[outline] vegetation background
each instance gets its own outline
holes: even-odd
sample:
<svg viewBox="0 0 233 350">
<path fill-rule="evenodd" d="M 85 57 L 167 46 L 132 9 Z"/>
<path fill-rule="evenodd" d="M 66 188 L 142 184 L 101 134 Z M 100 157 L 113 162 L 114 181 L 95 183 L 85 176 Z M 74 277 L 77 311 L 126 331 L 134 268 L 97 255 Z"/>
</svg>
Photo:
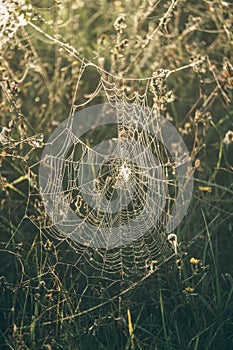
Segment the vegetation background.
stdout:
<svg viewBox="0 0 233 350">
<path fill-rule="evenodd" d="M 232 145 L 233 115 L 232 91 L 233 85 L 232 49 L 233 39 L 233 9 L 230 1 L 210 0 L 128 0 L 122 1 L 40 0 L 0 0 L 0 41 L 1 45 L 0 64 L 0 117 L 2 129 L 0 136 L 0 191 L 0 349 L 158 349 L 229 350 L 233 348 L 233 283 L 232 238 L 233 234 L 232 195 L 233 149 Z M 192 202 L 187 215 L 177 229 L 180 260 L 170 262 L 134 285 L 130 282 L 110 284 L 94 275 L 88 264 L 79 267 L 75 250 L 65 242 L 59 243 L 47 231 L 40 229 L 43 215 L 37 180 L 38 165 L 43 144 L 51 133 L 69 114 L 83 57 L 113 74 L 125 77 L 146 78 L 164 70 L 175 70 L 154 97 L 161 111 L 180 132 L 192 156 L 195 181 Z M 97 85 L 99 74 L 95 69 L 90 69 L 80 78 L 79 95 L 80 103 L 85 101 Z M 68 52 L 67 48 L 78 50 L 76 57 Z M 173 98 L 168 98 L 168 91 L 172 91 Z"/>
</svg>

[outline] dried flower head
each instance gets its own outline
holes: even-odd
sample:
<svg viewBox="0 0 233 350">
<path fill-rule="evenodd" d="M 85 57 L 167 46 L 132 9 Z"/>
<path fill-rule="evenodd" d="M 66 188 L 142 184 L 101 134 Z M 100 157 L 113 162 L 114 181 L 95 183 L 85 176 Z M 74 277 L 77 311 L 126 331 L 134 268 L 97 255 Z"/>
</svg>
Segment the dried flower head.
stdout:
<svg viewBox="0 0 233 350">
<path fill-rule="evenodd" d="M 0 0 L 0 48 L 1 50 L 11 37 L 12 39 L 19 27 L 26 26 L 28 21 L 27 18 L 30 18 L 32 6 L 27 4 L 25 0 L 17 0 L 19 1 L 11 0 Z"/>
<path fill-rule="evenodd" d="M 175 253 L 177 256 L 177 244 L 178 246 L 177 238 L 176 234 L 172 233 L 168 235 L 168 238 L 167 238 L 170 243 L 171 243 Z"/>
<path fill-rule="evenodd" d="M 229 130 L 225 135 L 223 141 L 223 143 L 227 146 L 233 142 L 233 131 L 231 130 Z"/>
<path fill-rule="evenodd" d="M 114 23 L 114 27 L 117 32 L 121 33 L 123 32 L 123 28 L 124 30 L 127 26 L 127 24 L 125 22 L 125 14 L 120 14 L 117 18 Z"/>
<path fill-rule="evenodd" d="M 200 260 L 193 257 L 190 259 L 190 264 L 194 265 L 198 265 L 200 262 Z"/>
</svg>

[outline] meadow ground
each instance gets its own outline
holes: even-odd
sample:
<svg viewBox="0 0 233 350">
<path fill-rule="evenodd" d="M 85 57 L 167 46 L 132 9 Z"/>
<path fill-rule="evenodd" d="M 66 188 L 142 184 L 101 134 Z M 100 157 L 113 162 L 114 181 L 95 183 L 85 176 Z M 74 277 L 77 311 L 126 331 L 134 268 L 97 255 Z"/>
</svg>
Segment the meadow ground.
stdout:
<svg viewBox="0 0 233 350">
<path fill-rule="evenodd" d="M 180 350 L 233 350 L 233 264 L 232 257 L 233 243 L 232 184 L 233 162 L 233 105 L 232 100 L 233 78 L 232 54 L 233 34 L 233 10 L 230 1 L 208 0 L 175 0 L 144 1 L 140 0 L 114 1 L 34 0 L 0 1 L 0 125 L 0 320 L 0 349 L 33 349 Z M 146 102 L 175 127 L 184 141 L 191 156 L 194 183 L 191 202 L 183 219 L 175 230 L 177 245 L 174 250 L 169 242 L 164 239 L 162 217 L 155 228 L 130 246 L 110 251 L 73 243 L 58 231 L 46 214 L 39 184 L 38 174 L 43 150 L 50 135 L 70 114 L 71 109 L 76 103 L 94 106 L 118 95 L 121 103 L 123 87 L 126 96 L 136 96 L 135 91 L 146 96 Z M 75 151 L 79 161 L 86 150 L 95 145 L 110 132 L 109 126 L 95 129 L 95 134 L 86 132 L 82 139 L 83 148 Z M 173 182 L 173 187 L 165 196 L 168 203 L 164 211 L 176 204 L 178 182 Z M 69 185 L 72 174 L 66 168 L 62 174 L 64 187 Z M 165 151 L 159 151 L 160 161 L 166 159 L 169 166 L 173 163 Z M 133 129 L 124 129 L 124 138 L 131 138 Z M 121 168 L 121 179 L 129 180 L 125 168 Z M 87 209 L 80 206 L 78 214 L 85 217 Z M 138 181 L 142 181 L 139 166 L 135 167 Z M 151 151 L 155 154 L 162 145 L 158 142 Z M 109 188 L 109 199 L 113 194 L 116 183 Z M 146 203 L 142 194 L 142 203 L 137 203 L 137 210 Z M 149 189 L 143 188 L 138 190 L 145 195 Z M 111 165 L 104 163 L 109 171 Z"/>
</svg>

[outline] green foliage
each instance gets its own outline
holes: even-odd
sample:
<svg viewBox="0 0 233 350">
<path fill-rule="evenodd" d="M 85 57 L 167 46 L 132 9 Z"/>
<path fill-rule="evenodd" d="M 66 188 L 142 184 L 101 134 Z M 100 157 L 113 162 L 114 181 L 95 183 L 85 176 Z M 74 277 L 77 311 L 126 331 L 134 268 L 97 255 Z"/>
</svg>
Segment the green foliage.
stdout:
<svg viewBox="0 0 233 350">
<path fill-rule="evenodd" d="M 28 24 L 20 26 L 14 36 L 9 35 L 7 42 L 3 45 L 0 56 L 0 89 L 1 126 L 5 128 L 0 140 L 0 252 L 0 345 L 7 349 L 150 349 L 169 350 L 194 349 L 227 350 L 233 347 L 232 326 L 233 322 L 232 201 L 233 196 L 232 177 L 233 168 L 232 143 L 223 142 L 226 132 L 233 129 L 232 114 L 232 89 L 233 83 L 232 50 L 233 36 L 232 31 L 233 15 L 231 1 L 199 0 L 194 3 L 186 0 L 141 1 L 137 0 L 117 1 L 34 1 L 26 1 L 26 7 L 15 7 L 12 21 L 17 21 L 17 15 L 24 14 Z M 52 238 L 52 228 L 42 230 L 45 219 L 38 186 L 38 169 L 43 143 L 58 124 L 68 117 L 72 104 L 85 102 L 96 88 L 99 76 L 94 66 L 89 66 L 81 77 L 82 58 L 117 76 L 138 78 L 153 77 L 156 87 L 156 77 L 163 69 L 171 72 L 161 93 L 151 92 L 150 100 L 157 104 L 159 109 L 178 129 L 189 149 L 194 166 L 195 183 L 192 202 L 187 215 L 177 229 L 179 260 L 172 259 L 159 269 L 135 281 L 100 276 L 87 262 L 91 259 L 98 260 L 99 255 L 90 249 L 77 260 L 75 248 L 65 241 L 61 242 Z M 132 87 L 142 91 L 145 83 L 136 81 Z M 77 102 L 73 100 L 78 79 L 80 79 Z M 104 101 L 102 96 L 98 96 L 93 103 Z M 171 90 L 174 96 L 169 101 L 168 94 Z"/>
</svg>

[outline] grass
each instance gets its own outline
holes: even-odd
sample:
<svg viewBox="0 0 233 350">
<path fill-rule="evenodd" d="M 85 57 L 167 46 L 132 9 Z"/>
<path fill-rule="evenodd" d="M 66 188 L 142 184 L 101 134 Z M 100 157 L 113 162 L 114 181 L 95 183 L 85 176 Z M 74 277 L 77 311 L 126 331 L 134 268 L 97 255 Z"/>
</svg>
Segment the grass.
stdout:
<svg viewBox="0 0 233 350">
<path fill-rule="evenodd" d="M 19 29 L 1 49 L 1 89 L 0 94 L 1 126 L 10 129 L 9 122 L 14 121 L 6 143 L 0 144 L 0 341 L 0 349 L 50 349 L 175 350 L 228 350 L 233 348 L 233 317 L 232 206 L 232 173 L 233 169 L 232 144 L 227 145 L 223 142 L 226 131 L 233 130 L 232 115 L 232 35 L 229 25 L 233 21 L 229 2 L 198 0 L 194 7 L 187 0 L 171 1 L 164 0 L 151 4 L 146 1 L 131 0 L 126 2 L 93 1 L 89 4 L 79 1 L 65 0 L 60 6 L 58 1 L 33 1 L 26 15 L 28 25 Z M 78 82 L 78 92 L 75 103 L 86 103 L 97 84 L 99 73 L 94 66 L 87 67 L 82 77 L 82 64 L 88 64 L 82 57 L 119 76 L 143 78 L 150 77 L 160 69 L 168 69 L 173 72 L 166 81 L 154 81 L 154 88 L 147 93 L 148 101 L 156 103 L 158 109 L 179 131 L 189 150 L 195 167 L 193 196 L 188 212 L 175 232 L 178 238 L 178 256 L 169 259 L 157 269 L 153 261 L 149 272 L 125 278 L 123 265 L 132 266 L 131 249 L 122 261 L 121 276 L 117 267 L 118 260 L 112 260 L 115 273 L 109 274 L 106 269 L 99 268 L 103 262 L 100 250 L 87 247 L 75 247 L 69 240 L 59 239 L 54 228 L 45 216 L 38 181 L 38 172 L 43 148 L 42 133 L 45 142 L 56 127 L 69 115 Z M 146 84 L 136 80 L 127 88 L 143 92 Z M 98 138 L 105 137 L 106 130 L 100 128 L 97 139 L 86 140 L 87 145 L 98 143 Z M 103 101 L 103 92 L 90 102 L 94 105 Z M 170 89 L 176 97 L 171 103 L 168 97 Z M 15 6 L 15 14 L 27 10 Z M 126 18 L 119 22 L 119 16 L 126 13 Z M 17 15 L 10 19 L 17 22 Z M 116 27 L 116 19 L 122 28 Z M 151 241 L 146 236 L 148 247 Z"/>
</svg>

